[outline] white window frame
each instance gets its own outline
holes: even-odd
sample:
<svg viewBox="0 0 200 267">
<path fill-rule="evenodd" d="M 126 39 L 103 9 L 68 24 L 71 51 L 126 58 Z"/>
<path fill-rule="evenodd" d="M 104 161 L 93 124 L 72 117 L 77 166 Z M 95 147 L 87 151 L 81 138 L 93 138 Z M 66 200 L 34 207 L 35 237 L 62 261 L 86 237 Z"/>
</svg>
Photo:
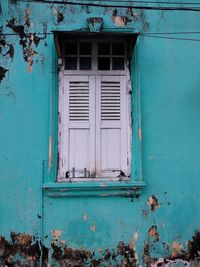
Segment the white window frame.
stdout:
<svg viewBox="0 0 200 267">
<path fill-rule="evenodd" d="M 58 142 L 59 162 L 57 180 L 57 182 L 95 181 L 130 181 L 131 168 L 132 148 L 131 150 L 132 142 L 132 126 L 131 111 L 132 107 L 131 100 L 131 87 L 130 72 L 127 59 L 126 38 L 106 38 L 102 39 L 98 38 L 82 38 L 70 38 L 70 40 L 76 40 L 87 41 L 92 43 L 92 56 L 91 54 L 92 62 L 92 70 L 66 70 L 64 67 L 64 60 L 61 68 L 59 72 L 59 114 L 58 123 L 59 121 L 58 130 Z M 80 76 L 85 75 L 93 77 L 104 75 L 113 76 L 120 76 L 124 77 L 126 85 L 125 84 L 126 96 L 126 131 L 127 129 L 126 137 L 127 147 L 128 175 L 125 177 L 115 178 L 109 177 L 103 178 L 105 177 L 97 178 L 99 177 L 79 178 L 69 178 L 63 177 L 66 170 L 64 162 L 64 151 L 66 151 L 66 126 L 63 122 L 67 118 L 68 114 L 66 107 L 67 103 L 66 92 L 64 86 L 64 81 L 65 77 L 70 76 Z M 97 51 L 97 43 L 100 42 L 119 42 L 117 41 L 124 42 L 125 46 L 124 47 L 125 51 L 124 62 L 124 70 L 97 70 L 98 66 L 97 59 L 98 58 Z M 92 96 L 95 102 L 96 96 Z M 111 61 L 110 59 L 110 64 L 112 64 Z M 96 144 L 94 142 L 94 147 Z"/>
</svg>

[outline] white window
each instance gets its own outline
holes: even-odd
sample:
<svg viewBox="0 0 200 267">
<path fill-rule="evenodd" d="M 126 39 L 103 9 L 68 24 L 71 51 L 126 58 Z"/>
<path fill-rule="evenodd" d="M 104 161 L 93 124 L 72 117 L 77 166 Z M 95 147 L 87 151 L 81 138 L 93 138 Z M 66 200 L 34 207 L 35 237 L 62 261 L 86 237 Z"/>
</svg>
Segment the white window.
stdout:
<svg viewBox="0 0 200 267">
<path fill-rule="evenodd" d="M 59 160 L 58 181 L 70 181 L 94 179 L 112 179 L 117 180 L 126 179 L 130 176 L 131 148 L 130 97 L 128 84 L 130 84 L 129 79 L 129 72 L 127 64 L 126 47 L 126 40 L 122 39 L 75 39 L 71 38 L 63 42 L 63 65 L 60 71 L 59 92 Z"/>
</svg>

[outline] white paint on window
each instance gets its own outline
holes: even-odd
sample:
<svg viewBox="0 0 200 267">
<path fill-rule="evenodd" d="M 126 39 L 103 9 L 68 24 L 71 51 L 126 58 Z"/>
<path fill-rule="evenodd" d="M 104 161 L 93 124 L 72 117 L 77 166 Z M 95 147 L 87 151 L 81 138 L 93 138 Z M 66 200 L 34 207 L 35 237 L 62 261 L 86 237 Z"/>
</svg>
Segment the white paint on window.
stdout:
<svg viewBox="0 0 200 267">
<path fill-rule="evenodd" d="M 79 179 L 83 180 L 86 178 L 105 179 L 120 179 L 130 176 L 130 124 L 129 96 L 127 87 L 129 76 L 127 67 L 122 70 L 113 70 L 113 58 L 123 58 L 124 62 L 126 57 L 125 48 L 125 42 L 120 42 L 121 45 L 116 45 L 113 40 L 109 43 L 107 39 L 106 41 L 109 45 L 109 51 L 110 66 L 109 70 L 98 70 L 98 44 L 99 40 L 90 40 L 91 48 L 90 50 L 92 54 L 91 70 L 80 70 L 80 65 L 78 66 L 77 70 L 71 70 L 70 65 L 66 71 L 66 57 L 65 60 L 65 65 L 60 73 L 59 106 L 59 164 L 58 181 L 66 181 Z M 77 64 L 80 64 L 80 59 L 80 54 L 87 53 L 87 47 L 83 47 L 83 52 L 80 51 L 81 47 L 81 42 L 77 40 Z M 72 56 L 67 51 L 68 57 Z"/>
</svg>

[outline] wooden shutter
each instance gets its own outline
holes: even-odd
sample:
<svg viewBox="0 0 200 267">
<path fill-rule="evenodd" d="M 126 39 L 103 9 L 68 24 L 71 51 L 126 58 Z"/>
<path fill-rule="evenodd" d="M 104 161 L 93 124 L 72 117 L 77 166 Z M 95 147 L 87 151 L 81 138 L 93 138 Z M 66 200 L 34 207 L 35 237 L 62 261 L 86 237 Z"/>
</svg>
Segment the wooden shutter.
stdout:
<svg viewBox="0 0 200 267">
<path fill-rule="evenodd" d="M 64 122 L 62 122 L 63 128 L 62 135 L 63 133 L 62 159 L 63 157 L 63 171 L 62 176 L 74 178 L 79 177 L 89 177 L 95 170 L 95 110 L 94 112 L 95 104 L 95 78 L 92 76 L 79 76 L 73 75 L 75 76 L 66 76 L 64 80 L 63 110 L 64 114 L 63 116 Z"/>
<path fill-rule="evenodd" d="M 119 177 L 127 174 L 127 136 L 126 127 L 127 123 L 126 98 L 126 76 L 117 76 L 110 75 L 106 76 L 96 76 L 96 101 L 97 105 L 96 116 L 96 168 L 97 176 L 102 177 Z"/>
</svg>

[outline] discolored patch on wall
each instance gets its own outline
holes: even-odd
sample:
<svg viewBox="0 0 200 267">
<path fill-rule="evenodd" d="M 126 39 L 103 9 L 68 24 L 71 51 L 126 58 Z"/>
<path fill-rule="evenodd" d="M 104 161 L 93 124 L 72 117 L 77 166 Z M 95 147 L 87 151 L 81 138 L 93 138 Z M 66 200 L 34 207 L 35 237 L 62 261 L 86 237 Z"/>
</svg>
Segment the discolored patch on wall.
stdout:
<svg viewBox="0 0 200 267">
<path fill-rule="evenodd" d="M 8 70 L 8 69 L 3 68 L 5 67 L 0 66 L 0 83 L 5 77 L 5 75 Z"/>
<path fill-rule="evenodd" d="M 20 39 L 19 42 L 19 44 L 22 48 L 23 55 L 23 59 L 28 63 L 28 71 L 31 72 L 32 72 L 32 68 L 34 61 L 34 57 L 39 54 L 38 53 L 33 47 L 33 46 L 37 47 L 39 45 L 40 41 L 46 39 L 46 31 L 44 31 L 44 36 L 42 37 L 37 36 L 36 33 L 27 33 L 26 34 L 24 25 L 20 25 L 16 24 L 16 20 L 17 19 L 13 18 L 9 20 L 8 20 L 6 26 L 12 30 L 17 34 Z M 30 23 L 29 16 L 28 18 L 29 11 L 26 11 L 26 19 L 25 24 Z"/>
<path fill-rule="evenodd" d="M 156 209 L 160 207 L 158 200 L 154 195 L 151 195 L 148 200 L 147 203 L 150 207 L 151 209 L 151 211 L 155 211 Z"/>
</svg>

